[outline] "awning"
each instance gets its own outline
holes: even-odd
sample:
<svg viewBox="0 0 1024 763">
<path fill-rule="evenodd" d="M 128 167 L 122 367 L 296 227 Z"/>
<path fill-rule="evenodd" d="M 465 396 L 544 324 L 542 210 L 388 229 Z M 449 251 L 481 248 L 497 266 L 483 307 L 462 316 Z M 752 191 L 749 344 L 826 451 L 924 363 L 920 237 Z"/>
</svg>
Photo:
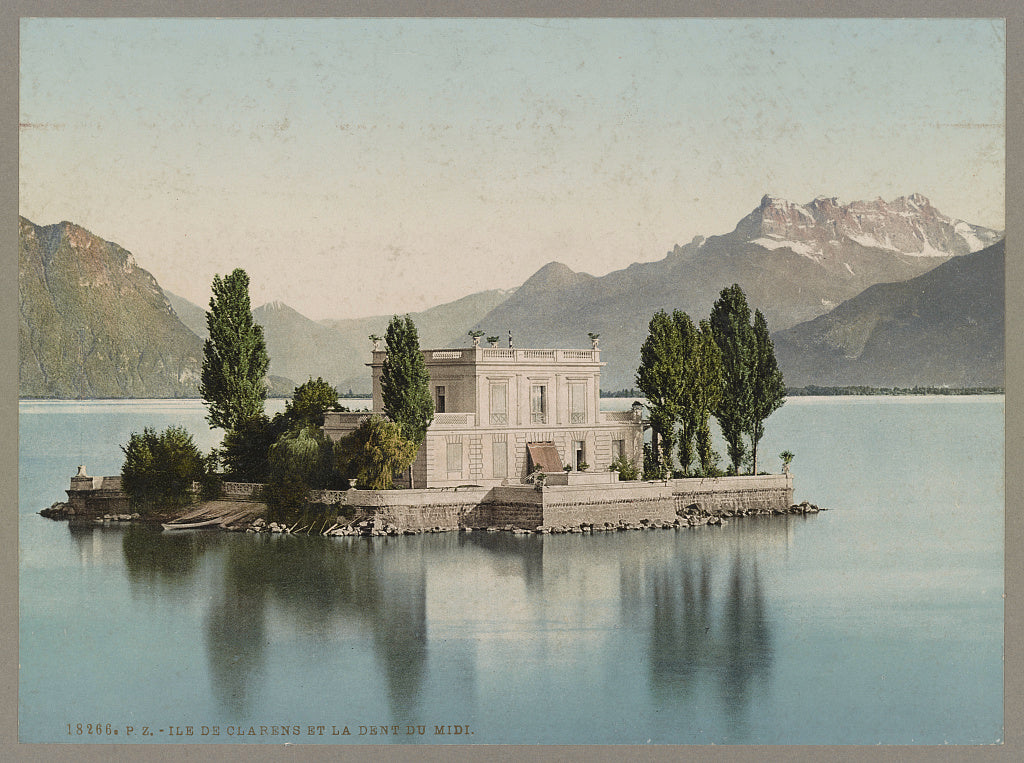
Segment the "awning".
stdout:
<svg viewBox="0 0 1024 763">
<path fill-rule="evenodd" d="M 559 473 L 563 471 L 563 467 L 561 459 L 553 440 L 540 442 L 527 443 L 527 447 L 532 467 L 535 470 L 538 466 L 543 472 L 552 473 Z"/>
</svg>

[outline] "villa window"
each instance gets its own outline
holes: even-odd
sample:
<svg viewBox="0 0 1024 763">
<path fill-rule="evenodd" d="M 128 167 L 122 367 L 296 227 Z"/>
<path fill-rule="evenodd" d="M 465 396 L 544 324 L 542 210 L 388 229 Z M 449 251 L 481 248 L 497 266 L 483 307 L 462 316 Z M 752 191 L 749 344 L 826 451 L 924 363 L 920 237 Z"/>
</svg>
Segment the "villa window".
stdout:
<svg viewBox="0 0 1024 763">
<path fill-rule="evenodd" d="M 612 457 L 613 461 L 623 457 L 625 454 L 625 441 L 622 439 L 614 439 L 612 442 Z"/>
<path fill-rule="evenodd" d="M 445 386 L 436 386 L 435 390 L 436 392 L 435 412 L 440 413 L 445 413 Z"/>
<path fill-rule="evenodd" d="M 573 465 L 575 469 L 579 470 L 580 464 L 586 462 L 585 455 L 585 441 L 574 441 L 574 459 L 575 463 Z"/>
<path fill-rule="evenodd" d="M 508 443 L 505 441 L 494 441 L 492 444 L 492 454 L 493 478 L 507 478 L 508 474 Z"/>
<path fill-rule="evenodd" d="M 461 442 L 447 442 L 447 471 L 461 474 L 462 470 L 462 462 L 463 450 Z"/>
<path fill-rule="evenodd" d="M 508 388 L 506 383 L 492 383 L 490 386 L 490 423 L 493 425 L 508 425 L 508 417 L 507 392 Z"/>
<path fill-rule="evenodd" d="M 569 383 L 570 424 L 579 424 L 586 423 L 586 384 L 581 382 Z"/>
<path fill-rule="evenodd" d="M 545 385 L 533 385 L 531 388 L 531 422 L 534 424 L 542 424 L 547 423 L 547 398 Z"/>
</svg>

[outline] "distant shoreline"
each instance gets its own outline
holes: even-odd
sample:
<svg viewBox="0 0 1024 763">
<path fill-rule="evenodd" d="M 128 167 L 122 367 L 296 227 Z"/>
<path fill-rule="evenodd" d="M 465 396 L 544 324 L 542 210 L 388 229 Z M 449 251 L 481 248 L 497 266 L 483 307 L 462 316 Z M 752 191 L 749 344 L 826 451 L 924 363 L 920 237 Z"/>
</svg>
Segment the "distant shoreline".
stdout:
<svg viewBox="0 0 1024 763">
<path fill-rule="evenodd" d="M 829 387 L 810 385 L 805 387 L 795 388 L 787 388 L 786 395 L 795 397 L 806 396 L 900 396 L 927 395 L 947 395 L 952 396 L 975 395 L 998 395 L 1005 394 L 1005 387 L 967 387 L 963 388 L 943 387 L 875 387 L 857 386 Z"/>
<path fill-rule="evenodd" d="M 923 395 L 947 395 L 951 396 L 972 395 L 996 395 L 1005 394 L 1005 387 L 941 387 L 929 386 L 895 387 L 845 386 L 825 386 L 810 385 L 802 387 L 789 387 L 786 391 L 786 397 L 815 396 L 900 396 Z M 599 396 L 603 399 L 630 398 L 642 398 L 640 391 L 635 389 L 612 391 L 602 390 Z"/>
<path fill-rule="evenodd" d="M 855 386 L 830 387 L 811 385 L 797 388 L 787 388 L 786 397 L 819 396 L 911 396 L 934 395 L 957 396 L 997 395 L 1005 395 L 1005 387 L 967 387 L 963 388 L 945 387 L 877 387 Z M 26 402 L 125 401 L 150 400 L 173 401 L 202 401 L 200 397 L 144 398 L 138 397 L 116 397 L 72 398 L 20 396 L 17 400 Z M 638 390 L 621 390 L 613 392 L 601 390 L 600 399 L 643 398 Z M 353 399 L 358 400 L 368 400 L 373 396 L 369 393 L 339 395 L 339 400 Z M 266 400 L 290 400 L 291 396 L 271 396 Z"/>
</svg>

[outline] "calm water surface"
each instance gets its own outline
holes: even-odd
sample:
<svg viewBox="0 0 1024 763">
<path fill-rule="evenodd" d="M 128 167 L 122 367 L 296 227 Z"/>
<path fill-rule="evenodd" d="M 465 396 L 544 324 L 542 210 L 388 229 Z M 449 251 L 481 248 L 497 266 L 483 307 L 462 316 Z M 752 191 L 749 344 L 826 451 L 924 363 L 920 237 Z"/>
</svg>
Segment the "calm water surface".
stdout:
<svg viewBox="0 0 1024 763">
<path fill-rule="evenodd" d="M 93 474 L 118 474 L 122 458 L 118 445 L 144 426 L 186 425 L 205 450 L 220 438 L 205 425 L 201 404 L 191 401 L 21 403 L 19 476 L 20 548 L 20 735 L 22 741 L 545 743 L 992 743 L 1002 739 L 1003 553 L 1003 397 L 953 398 L 793 398 L 773 416 L 761 448 L 768 468 L 779 470 L 778 451 L 795 451 L 796 495 L 832 509 L 813 517 L 745 518 L 718 528 L 559 536 L 517 536 L 479 532 L 371 539 L 272 537 L 202 531 L 163 535 L 140 527 L 76 526 L 42 519 L 34 513 L 61 497 L 79 463 Z M 77 735 L 78 724 L 109 724 L 119 737 Z M 369 735 L 370 727 L 397 727 L 399 735 Z M 193 726 L 192 737 L 168 736 L 175 726 Z M 290 728 L 292 736 L 270 736 L 274 726 Z M 220 736 L 201 736 L 203 727 L 219 726 Z M 436 726 L 470 733 L 435 735 Z M 324 726 L 324 736 L 309 736 L 310 726 Z"/>
</svg>

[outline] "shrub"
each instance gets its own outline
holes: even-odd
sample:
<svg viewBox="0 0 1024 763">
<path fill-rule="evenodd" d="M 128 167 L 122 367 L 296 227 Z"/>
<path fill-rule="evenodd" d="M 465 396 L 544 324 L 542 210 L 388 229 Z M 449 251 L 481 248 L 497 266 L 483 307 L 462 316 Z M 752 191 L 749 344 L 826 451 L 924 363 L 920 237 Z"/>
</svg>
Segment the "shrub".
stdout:
<svg viewBox="0 0 1024 763">
<path fill-rule="evenodd" d="M 636 464 L 631 462 L 626 459 L 625 455 L 620 455 L 609 465 L 609 470 L 618 472 L 619 481 L 629 481 L 638 479 L 640 471 Z"/>
<path fill-rule="evenodd" d="M 244 482 L 267 482 L 270 476 L 269 450 L 282 434 L 287 424 L 287 420 L 283 415 L 279 414 L 272 420 L 263 415 L 244 421 L 235 429 L 225 434 L 221 456 L 227 478 L 233 481 Z"/>
<path fill-rule="evenodd" d="M 646 480 L 659 480 L 664 478 L 666 471 L 661 459 L 656 457 L 650 444 L 646 442 L 643 447 L 643 478 Z"/>
<path fill-rule="evenodd" d="M 319 377 L 314 381 L 311 376 L 308 381 L 294 389 L 292 400 L 286 403 L 285 415 L 295 424 L 320 426 L 323 422 L 324 411 L 338 409 L 338 394 L 336 389 Z"/>
<path fill-rule="evenodd" d="M 538 466 L 525 478 L 527 483 L 532 483 L 536 491 L 541 491 L 545 485 L 547 476 L 539 466 Z"/>
<path fill-rule="evenodd" d="M 145 427 L 142 434 L 132 433 L 128 443 L 121 448 L 126 457 L 121 472 L 123 489 L 133 510 L 144 513 L 154 510 L 173 509 L 193 502 L 192 482 L 198 481 L 207 485 L 211 479 L 207 461 L 196 446 L 190 433 L 183 428 L 171 426 L 158 435 L 152 428 Z"/>
</svg>

